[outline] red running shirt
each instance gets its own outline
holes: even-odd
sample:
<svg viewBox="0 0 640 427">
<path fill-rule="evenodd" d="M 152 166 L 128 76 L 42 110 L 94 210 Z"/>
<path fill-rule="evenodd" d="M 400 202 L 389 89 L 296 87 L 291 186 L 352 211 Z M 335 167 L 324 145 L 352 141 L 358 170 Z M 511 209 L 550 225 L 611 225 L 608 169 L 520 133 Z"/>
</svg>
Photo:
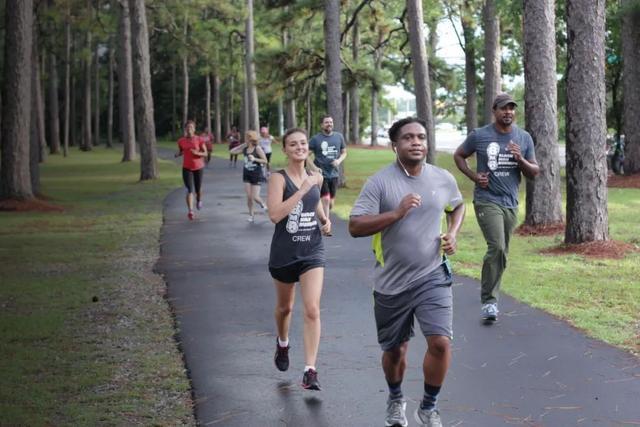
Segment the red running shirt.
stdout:
<svg viewBox="0 0 640 427">
<path fill-rule="evenodd" d="M 183 155 L 183 168 L 190 170 L 199 170 L 205 167 L 204 158 L 193 154 L 191 150 L 202 151 L 205 146 L 205 144 L 198 135 L 191 137 L 183 137 L 178 140 L 178 145 Z"/>
</svg>

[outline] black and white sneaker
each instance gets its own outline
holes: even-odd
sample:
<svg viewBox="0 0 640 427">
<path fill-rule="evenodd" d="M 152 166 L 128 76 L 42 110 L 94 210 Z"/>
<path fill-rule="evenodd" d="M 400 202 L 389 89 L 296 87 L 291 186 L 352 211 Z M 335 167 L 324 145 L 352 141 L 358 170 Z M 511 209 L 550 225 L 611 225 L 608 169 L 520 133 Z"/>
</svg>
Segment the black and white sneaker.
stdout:
<svg viewBox="0 0 640 427">
<path fill-rule="evenodd" d="M 276 350 L 275 354 L 274 359 L 275 364 L 278 370 L 283 371 L 287 371 L 289 366 L 289 358 L 288 353 L 290 346 L 282 347 L 280 346 L 277 337 L 276 339 Z"/>
<path fill-rule="evenodd" d="M 318 375 L 316 371 L 312 369 L 310 369 L 303 373 L 303 378 L 302 387 L 308 390 L 314 390 L 318 391 L 321 390 L 320 384 L 318 380 Z"/>
</svg>

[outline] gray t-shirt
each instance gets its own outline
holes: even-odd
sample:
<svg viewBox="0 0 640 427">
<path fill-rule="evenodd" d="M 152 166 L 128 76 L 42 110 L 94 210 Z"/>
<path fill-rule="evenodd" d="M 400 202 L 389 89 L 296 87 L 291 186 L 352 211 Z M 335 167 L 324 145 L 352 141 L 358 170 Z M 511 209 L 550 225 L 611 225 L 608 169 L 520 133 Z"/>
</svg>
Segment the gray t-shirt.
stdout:
<svg viewBox="0 0 640 427">
<path fill-rule="evenodd" d="M 493 123 L 473 130 L 467 137 L 461 146 L 465 154 L 469 155 L 475 153 L 477 161 L 477 172 L 489 172 L 489 188 L 482 188 L 476 184 L 474 192 L 474 201 L 494 203 L 505 208 L 516 208 L 518 204 L 518 196 L 521 173 L 512 153 L 507 150 L 508 142 L 512 141 L 520 146 L 522 156 L 529 161 L 535 160 L 535 154 L 533 141 L 529 133 L 512 124 L 512 131 L 505 134 L 498 132 Z"/>
<path fill-rule="evenodd" d="M 418 193 L 422 198 L 421 206 L 410 210 L 405 217 L 373 236 L 372 245 L 376 259 L 374 286 L 374 290 L 380 293 L 390 295 L 398 294 L 410 288 L 438 267 L 442 263 L 440 234 L 447 229 L 441 226 L 444 212 L 449 212 L 462 203 L 462 197 L 454 178 L 448 171 L 425 163 L 421 176 L 408 176 L 398 164 L 394 163 L 378 172 L 367 180 L 351 212 L 351 216 L 375 215 L 395 210 L 406 195 L 410 193 Z"/>
<path fill-rule="evenodd" d="M 322 133 L 319 133 L 312 137 L 309 143 L 309 149 L 313 151 L 315 159 L 313 163 L 321 169 L 324 178 L 339 178 L 339 170 L 330 163 L 339 158 L 342 150 L 347 148 L 342 134 L 338 132 L 334 132 L 330 135 L 326 135 Z"/>
</svg>

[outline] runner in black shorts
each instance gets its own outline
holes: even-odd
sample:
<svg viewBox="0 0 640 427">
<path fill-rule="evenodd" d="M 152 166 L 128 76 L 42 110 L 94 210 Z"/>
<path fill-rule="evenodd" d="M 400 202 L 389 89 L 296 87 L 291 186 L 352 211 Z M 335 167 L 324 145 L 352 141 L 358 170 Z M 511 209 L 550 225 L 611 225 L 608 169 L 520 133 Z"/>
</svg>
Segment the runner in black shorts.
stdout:
<svg viewBox="0 0 640 427">
<path fill-rule="evenodd" d="M 309 148 L 314 157 L 314 167 L 322 171 L 324 182 L 321 192 L 323 206 L 327 215 L 331 214 L 329 210 L 333 208 L 340 176 L 339 165 L 345 160 L 347 153 L 345 140 L 342 134 L 333 130 L 333 120 L 331 116 L 323 116 L 321 120 L 321 132 L 313 136 L 309 142 Z"/>
<path fill-rule="evenodd" d="M 187 190 L 186 201 L 188 209 L 188 219 L 194 220 L 193 203 L 193 195 L 195 192 L 196 198 L 196 206 L 199 211 L 202 207 L 202 198 L 201 187 L 203 171 L 205 164 L 204 160 L 207 156 L 207 150 L 205 142 L 195 134 L 195 122 L 189 120 L 185 125 L 185 136 L 178 140 L 178 151 L 174 157 L 183 156 L 183 167 L 182 172 L 184 184 Z"/>
<path fill-rule="evenodd" d="M 320 337 L 320 300 L 322 291 L 325 260 L 322 235 L 331 233 L 331 223 L 320 202 L 320 190 L 323 176 L 305 171 L 305 162 L 309 153 L 306 131 L 298 128 L 287 130 L 283 138 L 283 151 L 288 160 L 286 168 L 272 174 L 269 180 L 268 193 L 269 217 L 276 225 L 271 244 L 269 269 L 275 283 L 277 298 L 275 317 L 278 335 L 274 360 L 277 368 L 281 371 L 286 371 L 289 366 L 289 330 L 295 295 L 295 283 L 300 282 L 300 290 L 304 306 L 304 341 L 305 366 L 302 385 L 305 389 L 320 390 L 316 366 L 316 361 Z"/>
<path fill-rule="evenodd" d="M 244 156 L 243 175 L 243 181 L 245 184 L 245 190 L 247 198 L 247 203 L 249 211 L 249 216 L 248 221 L 254 223 L 254 200 L 262 209 L 266 209 L 263 201 L 260 197 L 260 188 L 261 184 L 264 180 L 262 165 L 267 163 L 267 159 L 258 143 L 258 136 L 256 131 L 250 130 L 245 133 L 245 142 L 229 152 L 233 155 L 242 152 Z"/>
</svg>

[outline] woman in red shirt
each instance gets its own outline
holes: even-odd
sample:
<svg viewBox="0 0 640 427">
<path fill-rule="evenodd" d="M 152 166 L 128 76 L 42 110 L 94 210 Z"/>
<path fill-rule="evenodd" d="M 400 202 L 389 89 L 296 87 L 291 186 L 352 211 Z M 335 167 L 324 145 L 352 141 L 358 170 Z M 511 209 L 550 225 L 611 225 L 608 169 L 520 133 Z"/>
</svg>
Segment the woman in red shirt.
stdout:
<svg viewBox="0 0 640 427">
<path fill-rule="evenodd" d="M 207 156 L 207 150 L 205 142 L 195 134 L 195 122 L 189 119 L 185 126 L 185 136 L 178 140 L 178 151 L 175 155 L 175 158 L 183 154 L 183 166 L 182 173 L 185 186 L 187 190 L 186 201 L 188 212 L 188 219 L 194 220 L 193 203 L 193 194 L 195 191 L 196 197 L 196 206 L 199 211 L 202 207 L 201 190 L 203 171 L 205 164 L 204 160 Z"/>
</svg>

